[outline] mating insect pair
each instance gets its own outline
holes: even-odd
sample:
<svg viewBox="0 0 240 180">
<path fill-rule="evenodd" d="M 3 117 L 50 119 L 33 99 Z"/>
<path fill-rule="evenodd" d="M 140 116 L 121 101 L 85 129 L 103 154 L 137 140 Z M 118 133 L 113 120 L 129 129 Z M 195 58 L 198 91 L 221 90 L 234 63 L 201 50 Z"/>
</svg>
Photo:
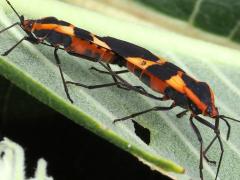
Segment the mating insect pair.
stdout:
<svg viewBox="0 0 240 180">
<path fill-rule="evenodd" d="M 177 106 L 183 107 L 184 111 L 178 114 L 177 117 L 182 117 L 189 111 L 191 114 L 189 119 L 192 127 L 197 137 L 200 144 L 200 164 L 199 168 L 200 174 L 200 178 L 203 179 L 203 157 L 207 162 L 216 163 L 215 161 L 209 160 L 206 154 L 214 142 L 218 140 L 220 146 L 221 152 L 216 175 L 216 180 L 218 175 L 223 155 L 223 145 L 221 140 L 219 127 L 220 119 L 228 126 L 227 139 L 229 139 L 231 127 L 227 120 L 240 121 L 224 115 L 220 115 L 214 101 L 214 94 L 208 84 L 204 82 L 196 81 L 180 68 L 173 64 L 162 59 L 143 48 L 128 42 L 110 37 L 101 37 L 94 35 L 87 31 L 76 27 L 67 22 L 58 20 L 54 17 L 48 17 L 36 20 L 25 20 L 24 16 L 20 16 L 8 0 L 6 1 L 16 14 L 20 20 L 12 25 L 0 31 L 1 33 L 17 25 L 25 31 L 27 35 L 2 55 L 6 56 L 24 40 L 28 41 L 34 44 L 41 44 L 54 48 L 54 56 L 58 66 L 66 94 L 68 99 L 73 102 L 68 91 L 67 84 L 72 84 L 86 88 L 91 89 L 115 86 L 122 89 L 134 91 L 143 95 L 160 101 L 171 100 L 173 101 L 172 105 L 167 107 L 158 106 L 115 120 L 114 122 L 126 120 L 153 111 L 165 111 L 170 110 Z M 63 74 L 61 67 L 60 59 L 58 55 L 58 50 L 63 50 L 71 55 L 84 58 L 91 61 L 100 63 L 107 71 L 103 71 L 95 68 L 92 68 L 100 73 L 108 74 L 112 76 L 114 82 L 110 83 L 91 86 L 76 82 L 66 81 Z M 121 77 L 120 78 L 119 74 L 130 72 L 136 75 L 139 79 L 153 90 L 163 95 L 162 98 L 149 93 L 142 86 L 133 86 Z M 194 123 L 194 119 L 206 126 L 214 131 L 215 135 L 209 145 L 204 150 L 203 141 L 200 132 Z M 112 71 L 110 64 L 114 64 L 127 69 L 122 71 Z M 199 116 L 200 115 L 207 116 L 215 120 L 214 124 L 211 123 Z"/>
</svg>

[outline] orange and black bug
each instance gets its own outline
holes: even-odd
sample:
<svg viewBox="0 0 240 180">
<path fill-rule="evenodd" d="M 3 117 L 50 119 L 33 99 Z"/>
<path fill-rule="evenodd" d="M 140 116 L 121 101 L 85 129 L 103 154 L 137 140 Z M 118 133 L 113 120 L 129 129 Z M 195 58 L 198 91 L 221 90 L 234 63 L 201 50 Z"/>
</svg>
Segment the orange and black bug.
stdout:
<svg viewBox="0 0 240 180">
<path fill-rule="evenodd" d="M 37 20 L 25 20 L 24 17 L 19 15 L 9 2 L 6 0 L 17 15 L 20 21 L 0 31 L 1 33 L 14 26 L 18 25 L 26 32 L 27 36 L 23 38 L 11 48 L 2 55 L 7 55 L 24 40 L 37 44 L 43 44 L 49 46 L 54 47 L 54 54 L 61 76 L 66 94 L 69 100 L 73 102 L 68 92 L 67 84 L 73 84 L 91 89 L 112 86 L 116 85 L 120 88 L 128 90 L 132 90 L 149 97 L 160 100 L 173 100 L 172 106 L 166 107 L 162 107 L 158 106 L 114 121 L 115 122 L 129 119 L 148 112 L 155 111 L 164 111 L 172 109 L 177 106 L 181 106 L 185 110 L 177 115 L 179 118 L 185 115 L 187 111 L 191 111 L 190 122 L 192 127 L 200 143 L 200 176 L 203 180 L 202 170 L 203 166 L 202 162 L 204 157 L 208 162 L 215 163 L 207 158 L 206 154 L 216 139 L 218 140 L 221 149 L 221 153 L 216 175 L 217 179 L 223 155 L 223 145 L 220 137 L 219 124 L 220 118 L 227 124 L 228 128 L 227 139 L 229 138 L 230 132 L 230 125 L 226 119 L 240 122 L 238 120 L 219 114 L 214 102 L 214 95 L 207 83 L 198 81 L 192 78 L 188 75 L 180 68 L 169 62 L 167 62 L 143 48 L 133 44 L 124 41 L 109 37 L 98 37 L 85 30 L 76 27 L 67 22 L 58 20 L 54 17 L 49 17 Z M 60 64 L 60 60 L 57 53 L 60 48 L 68 53 L 78 57 L 82 57 L 95 62 L 99 62 L 108 72 L 92 68 L 102 73 L 106 73 L 111 75 L 115 82 L 106 84 L 90 86 L 75 82 L 65 81 Z M 145 89 L 140 86 L 133 86 L 119 76 L 119 74 L 129 72 L 129 71 L 135 74 L 142 81 L 152 89 L 164 95 L 163 97 L 157 97 L 148 93 Z M 193 121 L 193 118 L 213 130 L 216 135 L 204 151 L 203 147 L 203 141 L 200 133 Z M 115 72 L 111 70 L 109 64 L 115 64 L 128 68 L 126 70 Z M 200 117 L 201 114 L 215 119 L 215 125 Z"/>
<path fill-rule="evenodd" d="M 153 111 L 166 111 L 172 109 L 177 106 L 181 106 L 185 110 L 176 115 L 179 119 L 189 111 L 191 114 L 189 119 L 192 127 L 200 143 L 200 167 L 199 165 L 201 179 L 203 179 L 203 175 L 202 171 L 203 167 L 203 157 L 207 162 L 216 164 L 216 162 L 208 159 L 206 154 L 215 141 L 218 140 L 221 151 L 219 162 L 215 179 L 217 179 L 224 151 L 222 141 L 220 137 L 219 122 L 220 119 L 224 121 L 228 127 L 227 140 L 229 139 L 230 135 L 231 127 L 227 119 L 239 122 L 239 120 L 219 114 L 218 109 L 215 105 L 214 96 L 213 92 L 207 83 L 198 81 L 189 76 L 189 75 L 180 68 L 175 65 L 160 58 L 154 55 L 147 50 L 131 43 L 110 37 L 102 37 L 101 40 L 111 47 L 112 51 L 123 57 L 125 60 L 124 66 L 131 72 L 135 74 L 139 79 L 153 90 L 164 95 L 158 100 L 174 100 L 170 107 L 161 107 L 159 106 L 118 119 L 113 122 L 116 122 L 126 120 Z M 200 132 L 194 123 L 193 118 L 214 131 L 215 136 L 205 150 L 203 148 L 203 141 Z M 117 79 L 121 80 L 117 73 L 113 72 L 107 65 L 102 64 L 108 71 L 107 73 L 97 69 L 100 73 L 112 74 Z M 207 116 L 215 120 L 214 124 L 211 123 L 199 116 L 200 115 Z"/>
<path fill-rule="evenodd" d="M 78 83 L 65 81 L 63 74 L 59 57 L 57 53 L 59 49 L 64 50 L 71 55 L 84 58 L 95 62 L 102 61 L 108 63 L 121 65 L 125 60 L 114 52 L 105 43 L 100 40 L 95 36 L 87 31 L 80 28 L 74 26 L 67 22 L 59 20 L 54 17 L 48 17 L 36 20 L 25 20 L 23 15 L 20 16 L 10 3 L 8 0 L 6 1 L 16 14 L 20 20 L 20 22 L 17 22 L 6 28 L 0 31 L 1 33 L 13 27 L 14 26 L 18 25 L 26 32 L 27 36 L 24 37 L 18 42 L 8 50 L 1 55 L 6 56 L 20 44 L 24 40 L 28 41 L 34 44 L 42 44 L 47 46 L 54 47 L 54 55 L 57 65 L 59 69 L 62 80 L 67 97 L 72 103 L 73 101 L 69 94 L 67 86 L 68 82 L 70 84 L 82 85 L 84 87 L 89 87 Z M 154 98 L 155 96 L 149 94 L 140 87 L 132 86 L 126 82 L 118 82 L 114 76 L 113 77 L 115 82 L 103 85 L 95 86 L 92 88 L 98 88 L 112 86 L 116 85 L 120 88 L 136 91 L 144 95 Z"/>
<path fill-rule="evenodd" d="M 231 127 L 227 119 L 239 122 L 239 120 L 219 114 L 218 109 L 215 105 L 214 96 L 213 92 L 207 83 L 198 81 L 191 77 L 179 67 L 156 56 L 147 50 L 131 43 L 110 37 L 98 37 L 104 42 L 116 53 L 124 58 L 125 62 L 124 66 L 131 72 L 135 74 L 139 79 L 153 90 L 164 95 L 158 98 L 160 100 L 173 100 L 173 103 L 168 107 L 157 106 L 119 119 L 113 120 L 116 122 L 126 120 L 153 111 L 166 111 L 172 109 L 177 106 L 181 106 L 185 110 L 176 115 L 179 119 L 189 111 L 191 114 L 189 119 L 192 127 L 200 143 L 200 164 L 199 168 L 200 172 L 200 178 L 203 179 L 203 175 L 202 171 L 203 167 L 203 158 L 210 163 L 216 164 L 216 162 L 208 159 L 206 154 L 216 140 L 218 140 L 221 151 L 219 162 L 215 179 L 217 178 L 222 160 L 224 150 L 222 141 L 220 136 L 219 121 L 220 119 L 224 121 L 228 127 L 227 140 L 229 139 L 230 135 Z M 214 131 L 215 135 L 214 137 L 204 151 L 203 146 L 203 141 L 200 132 L 194 123 L 193 118 Z M 122 79 L 117 73 L 113 72 L 109 66 L 102 64 L 109 72 L 105 72 L 97 69 L 95 69 L 101 73 L 110 74 L 121 81 Z M 215 120 L 214 124 L 211 123 L 199 116 L 200 115 L 207 116 Z"/>
</svg>

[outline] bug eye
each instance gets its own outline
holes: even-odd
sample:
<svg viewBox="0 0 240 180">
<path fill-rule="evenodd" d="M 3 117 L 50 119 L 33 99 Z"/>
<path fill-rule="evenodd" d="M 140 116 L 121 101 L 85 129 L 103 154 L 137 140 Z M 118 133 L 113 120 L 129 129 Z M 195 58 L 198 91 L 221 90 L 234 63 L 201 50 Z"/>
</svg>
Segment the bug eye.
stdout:
<svg viewBox="0 0 240 180">
<path fill-rule="evenodd" d="M 208 106 L 206 110 L 206 114 L 211 115 L 212 111 L 212 107 L 210 106 Z"/>
<path fill-rule="evenodd" d="M 28 26 L 30 27 L 28 28 L 32 28 L 33 24 L 31 21 Z"/>
</svg>

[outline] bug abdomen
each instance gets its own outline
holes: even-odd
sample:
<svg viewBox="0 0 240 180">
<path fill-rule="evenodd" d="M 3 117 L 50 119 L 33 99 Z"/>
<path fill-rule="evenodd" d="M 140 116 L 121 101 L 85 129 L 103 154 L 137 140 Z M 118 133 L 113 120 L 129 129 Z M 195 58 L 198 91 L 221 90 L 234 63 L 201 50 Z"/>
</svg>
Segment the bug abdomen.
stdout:
<svg viewBox="0 0 240 180">
<path fill-rule="evenodd" d="M 120 64 L 120 60 L 123 61 L 123 59 L 110 50 L 93 43 L 76 37 L 72 37 L 71 42 L 71 44 L 66 48 L 65 48 L 67 52 L 74 55 L 79 57 L 83 57 L 89 60 L 97 62 L 98 61 L 102 61 L 106 63 L 115 64 Z"/>
<path fill-rule="evenodd" d="M 168 86 L 164 81 L 159 78 L 155 76 L 150 72 L 146 69 L 141 69 L 141 66 L 138 66 L 129 61 L 127 61 L 127 65 L 126 66 L 130 72 L 134 73 L 142 82 L 148 86 L 153 90 L 162 94 L 164 94 L 164 92 L 167 86 Z"/>
</svg>

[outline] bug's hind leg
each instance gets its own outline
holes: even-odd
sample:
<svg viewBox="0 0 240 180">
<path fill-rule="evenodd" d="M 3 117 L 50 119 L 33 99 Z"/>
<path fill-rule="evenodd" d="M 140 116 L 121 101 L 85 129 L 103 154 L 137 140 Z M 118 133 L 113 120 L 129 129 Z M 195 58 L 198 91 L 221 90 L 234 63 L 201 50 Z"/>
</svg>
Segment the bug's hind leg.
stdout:
<svg viewBox="0 0 240 180">
<path fill-rule="evenodd" d="M 89 89 L 96 89 L 100 88 L 113 86 L 118 85 L 120 85 L 120 82 L 116 82 L 103 84 L 97 85 L 86 85 L 78 82 L 66 81 L 66 84 L 73 84 L 74 85 L 83 87 Z"/>
<path fill-rule="evenodd" d="M 195 119 L 199 121 L 201 123 L 210 128 L 214 130 L 215 136 L 207 147 L 206 150 L 203 151 L 203 155 L 204 153 L 205 155 L 217 138 L 217 140 L 218 140 L 221 151 L 221 152 L 218 165 L 217 170 L 216 177 L 215 175 L 215 180 L 217 179 L 219 172 L 223 156 L 224 150 L 222 141 L 220 136 L 219 125 L 219 118 L 215 119 L 215 125 L 213 125 L 204 119 L 198 116 L 195 116 Z M 212 162 L 214 163 L 214 161 L 209 161 Z M 207 158 L 206 160 L 208 161 Z"/>
<path fill-rule="evenodd" d="M 25 40 L 26 40 L 27 37 L 24 37 L 20 40 L 14 45 L 9 49 L 0 55 L 5 56 L 6 56 L 11 52 L 20 44 Z"/>
<path fill-rule="evenodd" d="M 107 71 L 104 71 L 94 67 L 91 67 L 90 70 L 93 70 L 103 74 L 107 74 L 110 75 L 112 74 Z M 120 74 L 129 73 L 129 71 L 127 70 L 122 70 L 120 71 L 112 71 L 116 74 Z"/>
<path fill-rule="evenodd" d="M 127 120 L 138 116 L 152 111 L 167 111 L 172 109 L 176 106 L 173 104 L 171 106 L 167 107 L 163 107 L 157 106 L 143 111 L 136 113 L 130 115 L 119 119 L 116 119 L 112 122 L 115 123 L 121 121 Z"/>
<path fill-rule="evenodd" d="M 151 98 L 154 99 L 164 101 L 167 99 L 164 97 L 159 97 L 147 92 L 143 87 L 139 86 L 134 86 L 129 83 L 117 74 L 114 73 L 111 68 L 108 67 L 110 66 L 103 64 L 105 63 L 99 62 L 100 64 L 101 65 L 109 72 L 112 77 L 113 77 L 118 81 L 122 82 L 128 89 L 133 91 L 138 92 L 138 93 Z"/>
<path fill-rule="evenodd" d="M 190 120 L 191 125 L 197 137 L 200 144 L 200 156 L 199 171 L 201 180 L 203 180 L 203 171 L 202 173 L 203 169 L 203 142 L 201 134 L 199 130 L 195 124 L 193 122 L 193 116 L 190 116 L 189 120 Z"/>
<path fill-rule="evenodd" d="M 177 118 L 181 118 L 186 115 L 189 110 L 185 110 L 177 114 L 176 115 Z"/>
<path fill-rule="evenodd" d="M 25 40 L 31 42 L 29 43 L 37 44 L 40 42 L 35 38 L 32 36 L 26 36 L 21 39 L 9 49 L 0 55 L 5 56 L 6 56 L 10 53 L 20 44 Z"/>
<path fill-rule="evenodd" d="M 95 70 L 95 71 L 100 73 L 103 74 L 111 75 L 115 83 L 116 81 L 116 83 L 119 82 L 115 76 L 115 74 L 120 74 L 129 73 L 129 71 L 127 70 L 116 71 L 112 71 L 113 73 L 108 72 L 110 71 L 104 71 L 94 67 L 91 67 L 90 70 Z M 141 91 L 145 93 L 147 93 L 145 89 L 141 86 L 132 86 L 127 88 L 128 87 L 122 86 L 120 84 L 118 85 L 117 86 L 117 87 L 125 90 L 132 90 L 132 88 L 130 87 L 133 87 L 137 89 L 139 89 L 139 91 Z M 107 67 L 112 70 L 110 65 L 108 64 L 107 63 Z"/>
<path fill-rule="evenodd" d="M 67 84 L 66 82 L 62 71 L 61 64 L 59 57 L 57 53 L 58 49 L 56 46 L 54 50 L 54 55 L 57 65 L 59 69 L 60 73 L 64 88 L 65 92 L 67 96 L 67 97 L 72 104 L 73 102 L 73 100 L 72 100 L 68 91 Z"/>
</svg>

